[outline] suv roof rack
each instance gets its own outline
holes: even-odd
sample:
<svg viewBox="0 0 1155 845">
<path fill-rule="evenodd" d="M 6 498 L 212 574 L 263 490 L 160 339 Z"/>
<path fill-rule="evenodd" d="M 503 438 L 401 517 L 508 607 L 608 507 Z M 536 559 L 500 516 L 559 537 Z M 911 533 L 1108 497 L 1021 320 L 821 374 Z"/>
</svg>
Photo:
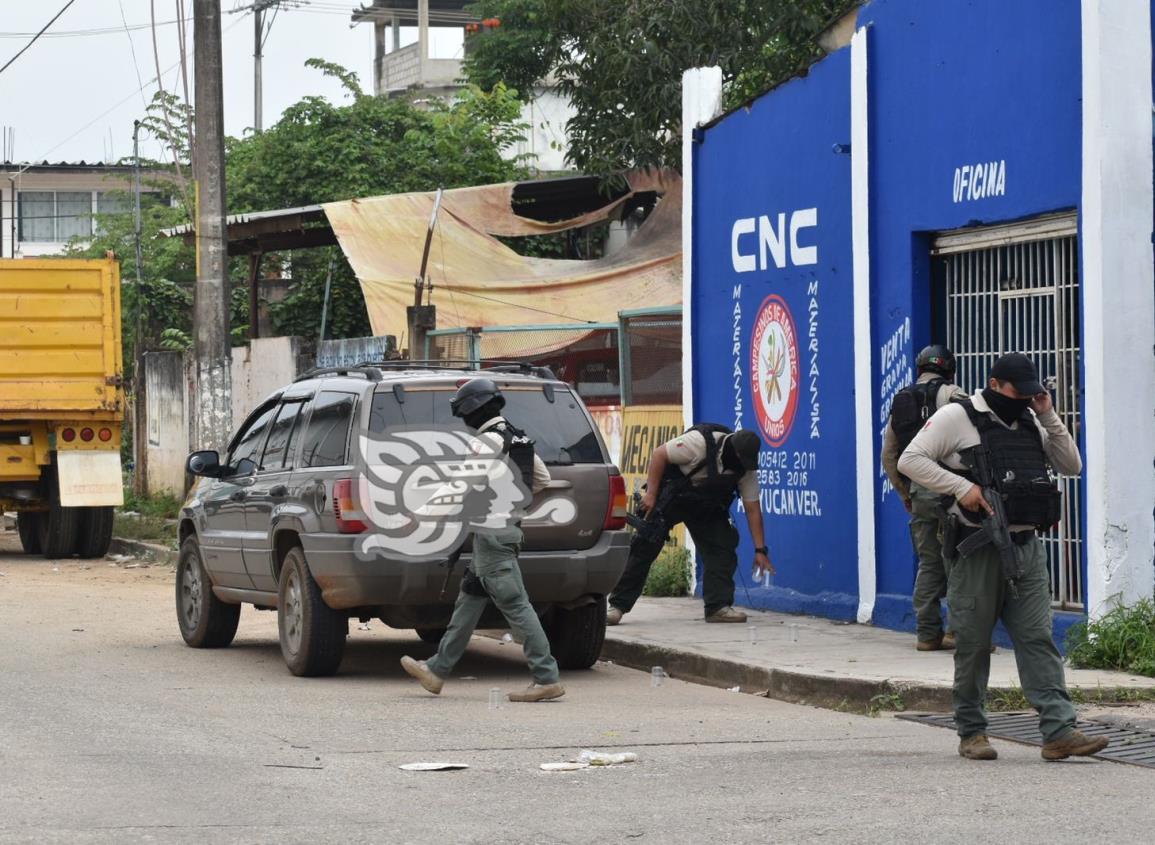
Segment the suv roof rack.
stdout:
<svg viewBox="0 0 1155 845">
<path fill-rule="evenodd" d="M 549 367 L 533 365 L 527 362 L 511 361 L 490 361 L 478 369 L 476 361 L 464 359 L 440 359 L 418 360 L 395 359 L 386 361 L 368 361 L 359 363 L 356 368 L 399 369 L 459 369 L 463 371 L 498 373 L 517 373 L 555 381 L 556 376 Z"/>
<path fill-rule="evenodd" d="M 361 375 L 371 382 L 379 382 L 382 378 L 380 370 L 377 366 L 369 366 L 362 364 L 351 366 L 318 367 L 304 373 L 294 379 L 294 383 L 311 379 L 326 375 L 337 375 L 342 376 Z"/>
</svg>

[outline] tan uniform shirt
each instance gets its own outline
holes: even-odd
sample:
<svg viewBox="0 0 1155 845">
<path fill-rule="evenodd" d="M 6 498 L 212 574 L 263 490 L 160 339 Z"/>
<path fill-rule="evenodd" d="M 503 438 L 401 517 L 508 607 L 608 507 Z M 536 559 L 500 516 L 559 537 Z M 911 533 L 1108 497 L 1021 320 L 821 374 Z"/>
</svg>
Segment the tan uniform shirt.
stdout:
<svg viewBox="0 0 1155 845">
<path fill-rule="evenodd" d="M 689 474 L 694 466 L 704 462 L 706 455 L 706 442 L 702 433 L 695 431 L 689 431 L 669 441 L 665 444 L 669 462 L 680 467 L 683 473 Z M 743 502 L 757 502 L 759 498 L 759 488 L 756 471 L 748 471 L 739 478 L 738 485 L 739 496 Z M 727 435 L 717 431 L 713 436 L 718 444 L 717 455 L 717 472 L 724 472 L 722 457 L 722 441 Z M 704 466 L 691 477 L 691 481 L 705 478 L 709 470 Z"/>
<path fill-rule="evenodd" d="M 532 493 L 536 494 L 546 487 L 551 480 L 551 476 L 546 466 L 537 454 L 535 449 L 533 465 Z M 505 421 L 503 417 L 498 416 L 493 418 L 482 425 L 478 430 L 479 435 L 487 433 L 498 424 Z M 496 443 L 499 449 L 503 447 L 504 443 L 500 434 L 492 431 L 489 435 L 490 442 Z"/>
<path fill-rule="evenodd" d="M 960 404 L 951 404 L 936 412 L 899 458 L 898 469 L 913 481 L 938 494 L 955 496 L 956 500 L 968 492 L 973 483 L 941 465 L 958 470 L 966 468 L 958 453 L 981 443 L 979 433 Z M 1075 475 L 1081 472 L 1082 464 L 1077 446 L 1056 411 L 1052 409 L 1033 419 L 1040 430 L 1044 450 L 1055 469 L 1062 474 Z M 981 413 L 986 413 L 1000 425 L 1005 425 L 990 409 L 979 390 L 971 398 L 974 408 Z M 958 507 L 956 502 L 952 509 L 968 524 Z M 1033 526 L 1011 526 L 1011 530 L 1027 530 Z M 1017 421 L 1009 428 L 1017 428 L 1021 423 Z"/>
<path fill-rule="evenodd" d="M 888 422 L 885 430 L 881 458 L 882 465 L 893 486 L 905 500 L 910 500 L 910 491 L 908 482 L 898 470 L 898 461 L 900 456 L 898 439 L 890 422 Z M 936 395 L 936 410 L 944 407 L 957 395 L 965 395 L 964 391 L 957 385 L 946 381 L 939 389 Z M 916 384 L 924 384 L 944 377 L 932 372 L 926 372 L 918 377 Z"/>
</svg>

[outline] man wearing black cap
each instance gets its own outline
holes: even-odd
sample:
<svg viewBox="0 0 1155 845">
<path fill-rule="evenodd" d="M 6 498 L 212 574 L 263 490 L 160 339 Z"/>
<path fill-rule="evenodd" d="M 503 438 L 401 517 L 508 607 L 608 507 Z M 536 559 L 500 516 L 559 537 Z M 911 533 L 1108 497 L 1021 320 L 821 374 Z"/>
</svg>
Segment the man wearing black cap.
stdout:
<svg viewBox="0 0 1155 845">
<path fill-rule="evenodd" d="M 1062 660 L 1053 640 L 1048 562 L 1038 532 L 1050 529 L 1059 518 L 1062 506 L 1054 472 L 1074 475 L 1081 472 L 1081 460 L 1074 440 L 1055 411 L 1050 394 L 1040 382 L 1035 366 L 1026 355 L 1011 353 L 1000 357 L 992 367 L 988 388 L 938 410 L 899 458 L 898 469 L 913 481 L 937 493 L 955 497 L 952 513 L 959 521 L 958 542 L 980 539 L 982 520 L 991 510 L 973 471 L 981 456 L 991 467 L 991 484 L 1004 502 L 1018 575 L 1009 581 L 998 550 L 988 542 L 957 558 L 950 569 L 947 596 L 956 639 L 953 703 L 962 757 L 990 761 L 998 756 L 986 737 L 985 696 L 989 674 L 991 633 L 1001 618 L 1014 643 L 1017 666 L 1024 694 L 1040 715 L 1044 760 L 1095 754 L 1108 744 L 1105 738 L 1092 738 L 1075 729 L 1076 713 L 1066 688 Z"/>
<path fill-rule="evenodd" d="M 703 596 L 706 623 L 743 623 L 748 616 L 732 607 L 739 535 L 730 518 L 729 509 L 736 495 L 742 498 L 747 522 L 755 547 L 755 568 L 774 574 L 766 549 L 756 469 L 762 439 L 748 429 L 735 432 L 717 424 L 700 424 L 661 446 L 651 456 L 642 510 L 652 516 L 663 488 L 668 486 L 660 516 L 667 531 L 679 522 L 684 523 L 703 559 Z M 651 565 L 663 548 L 665 537 L 644 537 L 634 536 L 626 569 L 610 597 L 607 624 L 616 626 L 641 596 Z"/>
</svg>

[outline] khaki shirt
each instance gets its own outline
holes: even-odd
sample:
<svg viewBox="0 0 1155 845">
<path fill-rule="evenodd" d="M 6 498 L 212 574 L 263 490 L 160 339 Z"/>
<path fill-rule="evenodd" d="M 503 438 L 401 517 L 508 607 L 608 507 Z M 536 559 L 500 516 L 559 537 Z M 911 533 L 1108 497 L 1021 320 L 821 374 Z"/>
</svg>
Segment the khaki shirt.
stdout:
<svg viewBox="0 0 1155 845">
<path fill-rule="evenodd" d="M 981 443 L 978 431 L 967 415 L 965 408 L 956 403 L 944 407 L 935 413 L 899 458 L 898 469 L 913 481 L 938 494 L 954 496 L 956 500 L 968 492 L 973 483 L 941 465 L 957 470 L 966 468 L 958 453 Z M 1061 474 L 1076 475 L 1081 472 L 1082 463 L 1077 446 L 1054 408 L 1033 418 L 1040 431 L 1043 448 L 1055 469 Z M 971 398 L 974 408 L 981 413 L 986 413 L 1000 425 L 1005 425 L 990 409 L 979 390 Z M 1033 526 L 1011 526 L 1012 530 L 1027 530 Z M 955 502 L 951 509 L 962 516 Z M 1017 421 L 1010 428 L 1017 428 L 1021 423 Z"/>
<path fill-rule="evenodd" d="M 882 465 L 893 486 L 905 500 L 910 500 L 910 491 L 908 482 L 898 470 L 898 461 L 900 456 L 898 439 L 891 423 L 888 421 L 884 435 L 881 459 Z M 936 410 L 943 408 L 957 395 L 966 395 L 960 386 L 950 382 L 944 382 L 936 394 Z M 944 376 L 928 371 L 918 377 L 916 384 L 924 384 Z"/>
<path fill-rule="evenodd" d="M 665 443 L 669 463 L 679 466 L 683 473 L 688 474 L 695 465 L 704 462 L 706 455 L 706 442 L 702 433 L 695 431 L 689 431 Z M 757 502 L 759 498 L 759 488 L 756 471 L 748 471 L 739 478 L 738 485 L 739 496 L 743 502 Z M 727 435 L 716 431 L 713 436 L 718 444 L 717 455 L 717 472 L 724 472 L 721 443 Z M 690 478 L 693 483 L 697 479 L 705 479 L 709 470 L 704 466 Z"/>
<path fill-rule="evenodd" d="M 536 494 L 546 487 L 551 480 L 551 476 L 546 466 L 537 454 L 535 449 L 533 465 L 532 493 Z M 479 435 L 487 433 L 498 424 L 506 421 L 503 417 L 499 416 L 491 419 L 482 425 L 478 430 Z M 491 432 L 489 436 L 490 443 L 495 443 L 499 449 L 504 448 L 504 441 L 498 432 Z"/>
</svg>

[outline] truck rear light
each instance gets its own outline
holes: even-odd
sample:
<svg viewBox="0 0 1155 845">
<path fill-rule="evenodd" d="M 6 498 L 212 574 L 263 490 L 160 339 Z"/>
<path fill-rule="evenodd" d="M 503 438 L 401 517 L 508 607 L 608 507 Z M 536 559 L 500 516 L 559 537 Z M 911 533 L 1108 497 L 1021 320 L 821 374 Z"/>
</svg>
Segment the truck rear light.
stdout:
<svg viewBox="0 0 1155 845">
<path fill-rule="evenodd" d="M 95 435 L 93 429 L 86 427 L 80 431 L 80 436 L 81 440 L 85 442 L 91 442 Z"/>
<path fill-rule="evenodd" d="M 627 497 L 624 477 L 619 474 L 609 475 L 610 491 L 609 500 L 603 530 L 622 530 L 626 527 L 627 504 Z"/>
<path fill-rule="evenodd" d="M 107 428 L 101 428 L 98 433 L 98 438 L 103 442 L 109 442 L 112 438 L 112 431 Z"/>
<path fill-rule="evenodd" d="M 62 439 L 66 442 L 72 442 L 75 440 L 76 434 L 75 430 L 71 428 L 66 428 L 61 431 L 61 435 Z"/>
<path fill-rule="evenodd" d="M 339 533 L 361 533 L 367 530 L 364 513 L 357 509 L 353 496 L 354 484 L 353 479 L 339 479 L 334 482 L 333 491 L 333 508 Z"/>
</svg>

